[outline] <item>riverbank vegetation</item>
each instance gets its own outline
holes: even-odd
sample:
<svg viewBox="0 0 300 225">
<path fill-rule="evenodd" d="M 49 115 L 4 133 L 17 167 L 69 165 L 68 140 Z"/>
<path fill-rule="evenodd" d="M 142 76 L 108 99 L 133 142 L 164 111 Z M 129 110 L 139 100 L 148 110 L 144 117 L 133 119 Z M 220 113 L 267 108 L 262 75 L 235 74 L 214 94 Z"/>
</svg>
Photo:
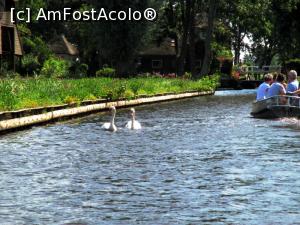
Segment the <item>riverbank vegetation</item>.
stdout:
<svg viewBox="0 0 300 225">
<path fill-rule="evenodd" d="M 0 111 L 21 109 L 26 108 L 32 108 L 42 106 L 48 106 L 62 104 L 69 104 L 78 103 L 84 100 L 94 100 L 102 98 L 114 100 L 119 99 L 133 99 L 143 95 L 153 95 L 173 92 L 177 93 L 189 91 L 213 91 L 218 86 L 219 78 L 218 74 L 210 77 L 205 77 L 197 81 L 188 80 L 175 78 L 176 79 L 171 79 L 156 77 L 146 77 L 128 79 L 106 78 L 63 79 L 43 78 L 30 78 L 24 79 L 20 78 L 10 79 L 4 79 L 0 80 Z"/>
</svg>

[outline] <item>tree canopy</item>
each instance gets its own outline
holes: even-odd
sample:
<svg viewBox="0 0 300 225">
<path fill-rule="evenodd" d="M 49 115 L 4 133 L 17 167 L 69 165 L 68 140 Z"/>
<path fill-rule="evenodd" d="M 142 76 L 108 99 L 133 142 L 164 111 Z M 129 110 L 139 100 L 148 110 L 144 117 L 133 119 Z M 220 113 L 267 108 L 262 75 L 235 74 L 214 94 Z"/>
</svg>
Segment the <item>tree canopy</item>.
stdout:
<svg viewBox="0 0 300 225">
<path fill-rule="evenodd" d="M 40 8 L 45 8 L 49 10 L 60 10 L 64 7 L 70 7 L 74 10 L 82 11 L 91 9 L 124 10 L 129 9 L 142 11 L 150 7 L 157 11 L 159 17 L 154 21 L 103 21 L 99 22 L 95 21 L 88 22 L 84 21 L 54 21 L 25 23 L 21 21 L 18 25 L 24 45 L 25 55 L 30 55 L 31 59 L 41 66 L 45 60 L 51 56 L 46 44 L 56 35 L 65 34 L 78 47 L 80 54 L 80 60 L 88 65 L 90 74 L 94 74 L 105 65 L 115 68 L 120 75 L 134 73 L 136 65 L 136 58 L 140 50 L 151 43 L 161 44 L 167 37 L 175 41 L 177 73 L 182 76 L 186 71 L 191 72 L 194 78 L 211 73 L 211 66 L 214 58 L 221 57 L 233 58 L 236 65 L 241 62 L 241 52 L 247 49 L 255 63 L 259 65 L 269 65 L 275 56 L 278 62 L 283 64 L 290 59 L 300 57 L 300 26 L 297 18 L 300 11 L 300 0 L 239 0 L 235 1 L 219 0 L 110 0 L 98 1 L 94 0 L 80 1 L 44 0 L 24 0 L 19 2 L 18 7 L 20 9 L 28 7 L 32 9 L 33 15 Z M 252 43 L 244 43 L 245 37 L 249 39 Z M 196 61 L 196 56 L 201 56 L 200 62 Z"/>
</svg>

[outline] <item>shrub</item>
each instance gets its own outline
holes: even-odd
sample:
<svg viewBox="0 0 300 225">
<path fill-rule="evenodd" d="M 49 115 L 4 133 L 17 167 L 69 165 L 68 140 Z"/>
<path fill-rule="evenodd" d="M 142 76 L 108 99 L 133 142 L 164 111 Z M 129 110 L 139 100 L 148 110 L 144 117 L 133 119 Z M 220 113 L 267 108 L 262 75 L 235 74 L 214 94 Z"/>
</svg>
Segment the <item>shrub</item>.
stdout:
<svg viewBox="0 0 300 225">
<path fill-rule="evenodd" d="M 80 72 L 80 77 L 86 77 L 88 72 L 89 67 L 88 66 L 88 65 L 83 63 L 81 64 L 80 65 L 78 69 L 79 74 Z"/>
<path fill-rule="evenodd" d="M 73 62 L 73 63 L 69 70 L 70 70 L 70 74 L 69 74 L 71 78 L 82 78 L 87 77 L 88 67 L 88 65 L 83 63 L 81 64 L 78 62 Z"/>
<path fill-rule="evenodd" d="M 126 84 L 121 84 L 121 85 L 117 87 L 116 91 L 115 95 L 116 93 L 116 96 L 113 96 L 117 99 L 123 98 L 125 97 L 126 89 Z"/>
<path fill-rule="evenodd" d="M 134 99 L 136 95 L 132 92 L 134 91 L 128 90 L 126 90 L 124 94 L 124 98 L 128 100 Z"/>
<path fill-rule="evenodd" d="M 140 90 L 142 86 L 141 82 L 139 82 L 136 78 L 134 81 L 130 83 L 130 88 L 132 91 L 135 97 L 136 96 L 137 96 L 139 92 L 139 90 Z"/>
<path fill-rule="evenodd" d="M 97 97 L 92 94 L 90 94 L 84 99 L 87 100 L 97 100 Z"/>
<path fill-rule="evenodd" d="M 96 76 L 99 77 L 115 77 L 115 71 L 116 73 L 115 69 L 107 67 L 105 67 L 101 69 L 96 72 Z"/>
<path fill-rule="evenodd" d="M 34 36 L 35 37 L 31 36 L 27 37 L 24 37 L 23 40 L 23 47 L 25 52 L 33 54 L 35 56 L 37 56 L 40 63 L 43 64 L 44 61 L 50 58 L 52 54 L 51 51 L 48 46 L 43 40 L 42 38 Z"/>
<path fill-rule="evenodd" d="M 39 62 L 38 57 L 33 55 L 34 54 L 27 54 L 22 58 L 21 63 L 22 61 L 22 71 L 28 75 L 32 75 L 36 73 L 40 70 L 41 66 Z"/>
<path fill-rule="evenodd" d="M 69 64 L 70 63 L 62 59 L 51 57 L 51 58 L 45 61 L 40 74 L 48 78 L 52 77 L 53 78 L 64 78 L 68 76 Z"/>
<path fill-rule="evenodd" d="M 79 104 L 80 102 L 80 100 L 76 97 L 71 96 L 67 96 L 64 100 L 64 103 L 70 105 L 75 104 Z"/>
<path fill-rule="evenodd" d="M 192 77 L 192 73 L 186 72 L 185 73 L 183 76 L 183 79 L 191 79 Z"/>
</svg>

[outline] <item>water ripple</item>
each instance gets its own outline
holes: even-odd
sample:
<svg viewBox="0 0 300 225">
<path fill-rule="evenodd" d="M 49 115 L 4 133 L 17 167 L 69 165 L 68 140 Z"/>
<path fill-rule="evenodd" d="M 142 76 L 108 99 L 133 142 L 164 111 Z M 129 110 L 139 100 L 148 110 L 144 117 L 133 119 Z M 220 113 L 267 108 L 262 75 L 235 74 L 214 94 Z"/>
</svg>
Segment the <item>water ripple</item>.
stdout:
<svg viewBox="0 0 300 225">
<path fill-rule="evenodd" d="M 1 224 L 136 224 L 295 224 L 300 222 L 299 208 L 300 204 L 300 156 L 299 121 L 294 119 L 272 120 L 256 120 L 249 116 L 254 91 L 234 92 L 219 92 L 214 96 L 179 101 L 139 107 L 137 109 L 137 116 L 144 128 L 139 131 L 129 131 L 122 128 L 128 118 L 128 112 L 124 109 L 118 111 L 116 123 L 121 129 L 116 133 L 105 132 L 101 128 L 101 124 L 109 120 L 109 115 L 103 113 L 76 120 L 7 135 L 0 137 L 0 218 Z"/>
</svg>

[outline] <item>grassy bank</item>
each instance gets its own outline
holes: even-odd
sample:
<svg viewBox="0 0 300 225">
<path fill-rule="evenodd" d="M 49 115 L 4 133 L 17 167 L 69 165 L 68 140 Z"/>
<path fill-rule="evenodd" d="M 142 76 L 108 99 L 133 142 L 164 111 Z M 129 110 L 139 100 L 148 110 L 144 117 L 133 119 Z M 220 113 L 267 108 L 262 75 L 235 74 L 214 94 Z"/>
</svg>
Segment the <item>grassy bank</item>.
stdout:
<svg viewBox="0 0 300 225">
<path fill-rule="evenodd" d="M 30 79 L 6 79 L 0 80 L 0 111 L 14 110 L 28 108 L 78 102 L 85 100 L 93 100 L 101 98 L 109 98 L 114 100 L 121 98 L 132 99 L 141 95 L 151 95 L 169 92 L 200 91 L 205 91 L 214 90 L 218 84 L 218 76 L 213 76 L 211 77 L 206 77 L 198 81 L 185 80 L 179 79 L 149 78 L 116 79 L 108 78 L 90 78 L 74 80 L 42 79 L 44 78 Z"/>
</svg>

